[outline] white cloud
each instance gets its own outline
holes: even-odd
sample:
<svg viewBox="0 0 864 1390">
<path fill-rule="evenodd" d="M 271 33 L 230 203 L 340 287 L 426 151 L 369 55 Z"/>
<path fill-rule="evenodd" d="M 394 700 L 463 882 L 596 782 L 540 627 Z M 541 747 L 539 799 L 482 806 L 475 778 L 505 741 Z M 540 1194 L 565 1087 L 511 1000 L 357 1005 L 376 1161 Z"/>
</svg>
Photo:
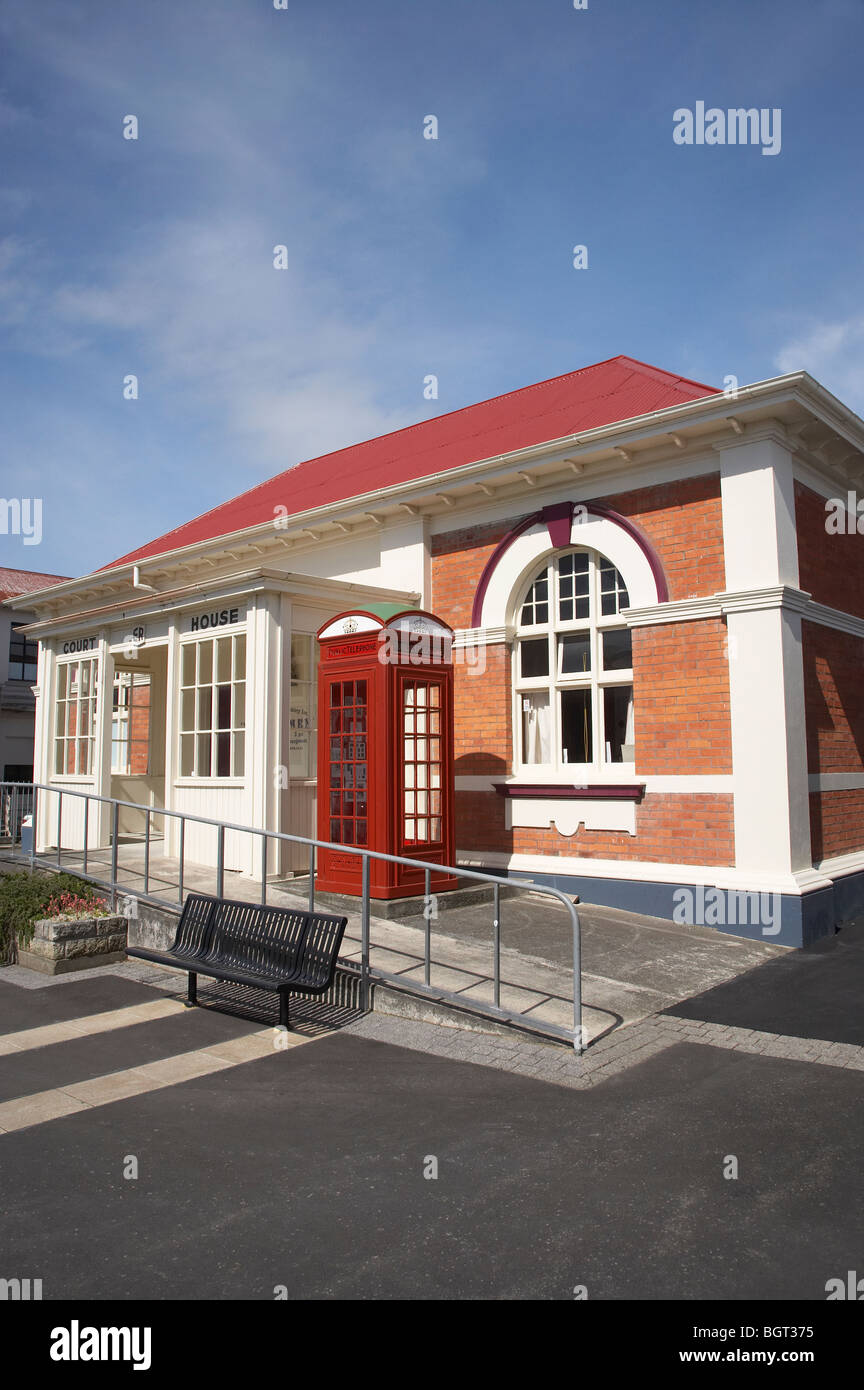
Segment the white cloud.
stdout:
<svg viewBox="0 0 864 1390">
<path fill-rule="evenodd" d="M 782 373 L 805 370 L 852 408 L 860 412 L 864 407 L 864 316 L 857 316 L 844 321 L 817 324 L 800 333 L 777 353 L 774 364 Z"/>
</svg>

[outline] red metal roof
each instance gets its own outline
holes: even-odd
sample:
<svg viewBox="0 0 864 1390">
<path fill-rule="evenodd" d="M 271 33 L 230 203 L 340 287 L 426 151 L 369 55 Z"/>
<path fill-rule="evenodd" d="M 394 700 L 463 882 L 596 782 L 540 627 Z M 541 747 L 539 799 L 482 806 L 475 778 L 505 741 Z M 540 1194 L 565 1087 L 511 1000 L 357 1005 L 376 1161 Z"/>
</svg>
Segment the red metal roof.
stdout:
<svg viewBox="0 0 864 1390">
<path fill-rule="evenodd" d="M 273 520 L 280 505 L 292 515 L 559 438 L 632 418 L 716 393 L 718 389 L 669 373 L 625 356 L 619 356 L 301 463 L 124 556 L 106 568 L 143 559 Z"/>
<path fill-rule="evenodd" d="M 43 573 L 25 571 L 0 567 L 0 600 L 38 591 L 48 587 L 52 584 L 63 582 L 69 577 Z"/>
</svg>

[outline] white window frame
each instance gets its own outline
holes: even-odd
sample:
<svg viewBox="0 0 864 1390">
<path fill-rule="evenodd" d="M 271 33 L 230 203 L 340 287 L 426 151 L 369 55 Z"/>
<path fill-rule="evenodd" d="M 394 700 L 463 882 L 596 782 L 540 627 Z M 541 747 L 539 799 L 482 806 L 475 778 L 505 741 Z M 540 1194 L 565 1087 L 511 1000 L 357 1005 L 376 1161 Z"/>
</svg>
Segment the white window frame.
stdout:
<svg viewBox="0 0 864 1390">
<path fill-rule="evenodd" d="M 54 677 L 54 729 L 52 767 L 52 780 L 92 780 L 95 775 L 97 736 L 100 710 L 99 703 L 100 656 L 76 656 L 56 662 Z M 76 730 L 72 735 L 68 734 L 68 713 L 70 684 L 73 668 L 78 668 L 78 690 L 75 695 L 76 715 Z M 87 746 L 87 768 L 84 772 L 77 766 L 81 742 Z M 81 700 L 82 669 L 86 665 L 89 669 L 88 694 Z M 70 744 L 76 744 L 74 772 L 66 771 L 69 762 L 68 753 Z M 82 703 L 86 706 L 85 731 L 80 729 Z M 57 770 L 58 751 L 62 748 L 62 771 Z M 60 695 L 61 682 L 64 682 L 64 696 Z"/>
<path fill-rule="evenodd" d="M 608 688 L 625 687 L 633 687 L 633 667 L 606 672 L 602 668 L 602 641 L 604 632 L 628 630 L 620 612 L 630 602 L 625 592 L 624 602 L 616 598 L 616 612 L 602 615 L 600 580 L 602 567 L 618 568 L 601 552 L 584 546 L 573 546 L 549 553 L 520 586 L 514 612 L 514 636 L 511 655 L 513 703 L 512 714 L 514 774 L 522 781 L 632 781 L 634 761 L 614 761 L 606 758 L 604 694 Z M 591 762 L 566 762 L 563 757 L 563 736 L 560 695 L 563 690 L 590 690 L 592 753 Z M 523 696 L 548 691 L 551 716 L 550 750 L 558 755 L 545 762 L 523 762 Z M 558 569 L 560 561 L 568 555 L 588 555 L 588 617 L 559 619 Z M 590 670 L 584 674 L 561 674 L 559 668 L 560 636 L 586 634 L 589 640 Z M 548 652 L 548 675 L 535 677 L 521 675 L 521 642 L 546 637 Z M 548 583 L 547 622 L 522 624 L 522 610 L 534 584 L 546 572 Z M 618 570 L 621 585 L 627 584 Z"/>
<path fill-rule="evenodd" d="M 197 636 L 180 641 L 178 654 L 177 751 L 178 781 L 188 783 L 243 783 L 249 760 L 247 712 L 247 678 L 248 644 L 246 631 L 217 632 L 205 637 Z M 229 726 L 218 727 L 218 689 L 226 684 L 231 686 Z M 218 774 L 218 736 L 229 735 L 230 767 L 228 774 Z M 230 642 L 230 680 L 220 680 L 217 666 L 220 642 Z M 210 727 L 203 722 L 200 693 L 210 689 Z M 186 682 L 187 669 L 186 650 L 195 647 L 193 683 Z M 192 752 L 192 771 L 184 771 L 184 754 L 189 746 L 184 740 L 190 740 Z M 210 669 L 208 678 L 202 651 L 209 643 L 211 650 Z M 201 755 L 208 734 L 209 768 L 201 770 L 207 761 Z M 242 716 L 238 721 L 238 690 L 242 693 Z M 191 703 L 192 727 L 186 728 L 186 715 Z M 237 755 L 242 747 L 242 770 L 236 771 L 241 758 Z M 191 702 L 185 698 L 192 691 Z M 242 641 L 242 656 L 238 655 Z"/>
</svg>

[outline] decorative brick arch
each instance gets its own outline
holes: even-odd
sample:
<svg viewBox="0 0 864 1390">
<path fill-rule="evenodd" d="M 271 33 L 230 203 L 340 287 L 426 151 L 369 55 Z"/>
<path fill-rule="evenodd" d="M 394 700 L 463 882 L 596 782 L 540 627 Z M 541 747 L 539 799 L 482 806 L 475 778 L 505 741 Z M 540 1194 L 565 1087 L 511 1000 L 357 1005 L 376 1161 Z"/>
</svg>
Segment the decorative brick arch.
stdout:
<svg viewBox="0 0 864 1390">
<path fill-rule="evenodd" d="M 546 507 L 525 518 L 501 540 L 488 560 L 479 580 L 472 607 L 472 628 L 506 625 L 509 620 L 511 596 L 528 571 L 552 550 L 581 545 L 599 551 L 614 563 L 623 576 L 633 607 L 668 601 L 668 585 L 660 558 L 644 533 L 631 521 L 610 508 L 594 503 L 578 504 L 563 502 Z"/>
</svg>

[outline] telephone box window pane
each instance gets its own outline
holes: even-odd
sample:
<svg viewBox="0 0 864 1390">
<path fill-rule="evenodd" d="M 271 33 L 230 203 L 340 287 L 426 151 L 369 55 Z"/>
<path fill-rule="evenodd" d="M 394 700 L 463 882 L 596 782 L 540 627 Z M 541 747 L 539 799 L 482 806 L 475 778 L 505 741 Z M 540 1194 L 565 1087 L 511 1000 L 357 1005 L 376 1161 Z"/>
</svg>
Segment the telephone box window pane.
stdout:
<svg viewBox="0 0 864 1390">
<path fill-rule="evenodd" d="M 338 761 L 341 755 L 342 741 L 340 738 L 331 738 L 330 743 L 330 756 L 331 760 Z"/>
<path fill-rule="evenodd" d="M 367 798 L 365 790 L 358 787 L 356 791 L 356 813 L 358 816 L 365 817 L 367 813 Z"/>
<path fill-rule="evenodd" d="M 337 763 L 330 763 L 330 786 L 337 788 L 341 786 L 341 766 Z"/>
<path fill-rule="evenodd" d="M 343 691 L 342 702 L 344 706 L 353 706 L 354 702 L 354 682 L 343 682 Z"/>
<path fill-rule="evenodd" d="M 563 761 L 567 763 L 584 763 L 592 761 L 593 736 L 592 727 L 591 692 L 587 689 L 561 691 L 561 700 Z"/>
<path fill-rule="evenodd" d="M 343 816 L 350 817 L 354 817 L 354 792 L 349 790 L 342 793 L 342 803 L 341 812 Z"/>
<path fill-rule="evenodd" d="M 330 815 L 335 816 L 339 814 L 340 808 L 340 793 L 338 789 L 331 789 L 330 794 Z"/>
<path fill-rule="evenodd" d="M 416 837 L 415 828 L 415 820 L 412 818 L 406 818 L 405 823 L 405 835 L 406 841 L 414 841 Z"/>
<path fill-rule="evenodd" d="M 355 710 L 354 719 L 354 730 L 358 733 L 367 733 L 367 713 L 365 705 L 358 705 Z"/>
<path fill-rule="evenodd" d="M 341 822 L 337 819 L 331 819 L 330 824 L 330 841 L 337 843 L 341 843 Z"/>
<path fill-rule="evenodd" d="M 341 682 L 334 682 L 330 688 L 330 702 L 331 708 L 338 708 L 341 704 Z"/>
<path fill-rule="evenodd" d="M 430 840 L 433 842 L 440 841 L 441 837 L 441 820 L 437 818 L 433 818 L 431 821 L 431 827 Z"/>
<path fill-rule="evenodd" d="M 363 819 L 357 820 L 357 835 L 356 844 L 364 846 L 367 844 L 367 822 Z"/>
<path fill-rule="evenodd" d="M 330 716 L 330 730 L 331 734 L 337 734 L 341 732 L 342 724 L 342 714 L 340 709 L 331 709 Z"/>
<path fill-rule="evenodd" d="M 632 637 L 630 629 L 617 629 L 602 632 L 603 666 L 605 671 L 622 670 L 628 670 L 632 668 Z"/>
</svg>

